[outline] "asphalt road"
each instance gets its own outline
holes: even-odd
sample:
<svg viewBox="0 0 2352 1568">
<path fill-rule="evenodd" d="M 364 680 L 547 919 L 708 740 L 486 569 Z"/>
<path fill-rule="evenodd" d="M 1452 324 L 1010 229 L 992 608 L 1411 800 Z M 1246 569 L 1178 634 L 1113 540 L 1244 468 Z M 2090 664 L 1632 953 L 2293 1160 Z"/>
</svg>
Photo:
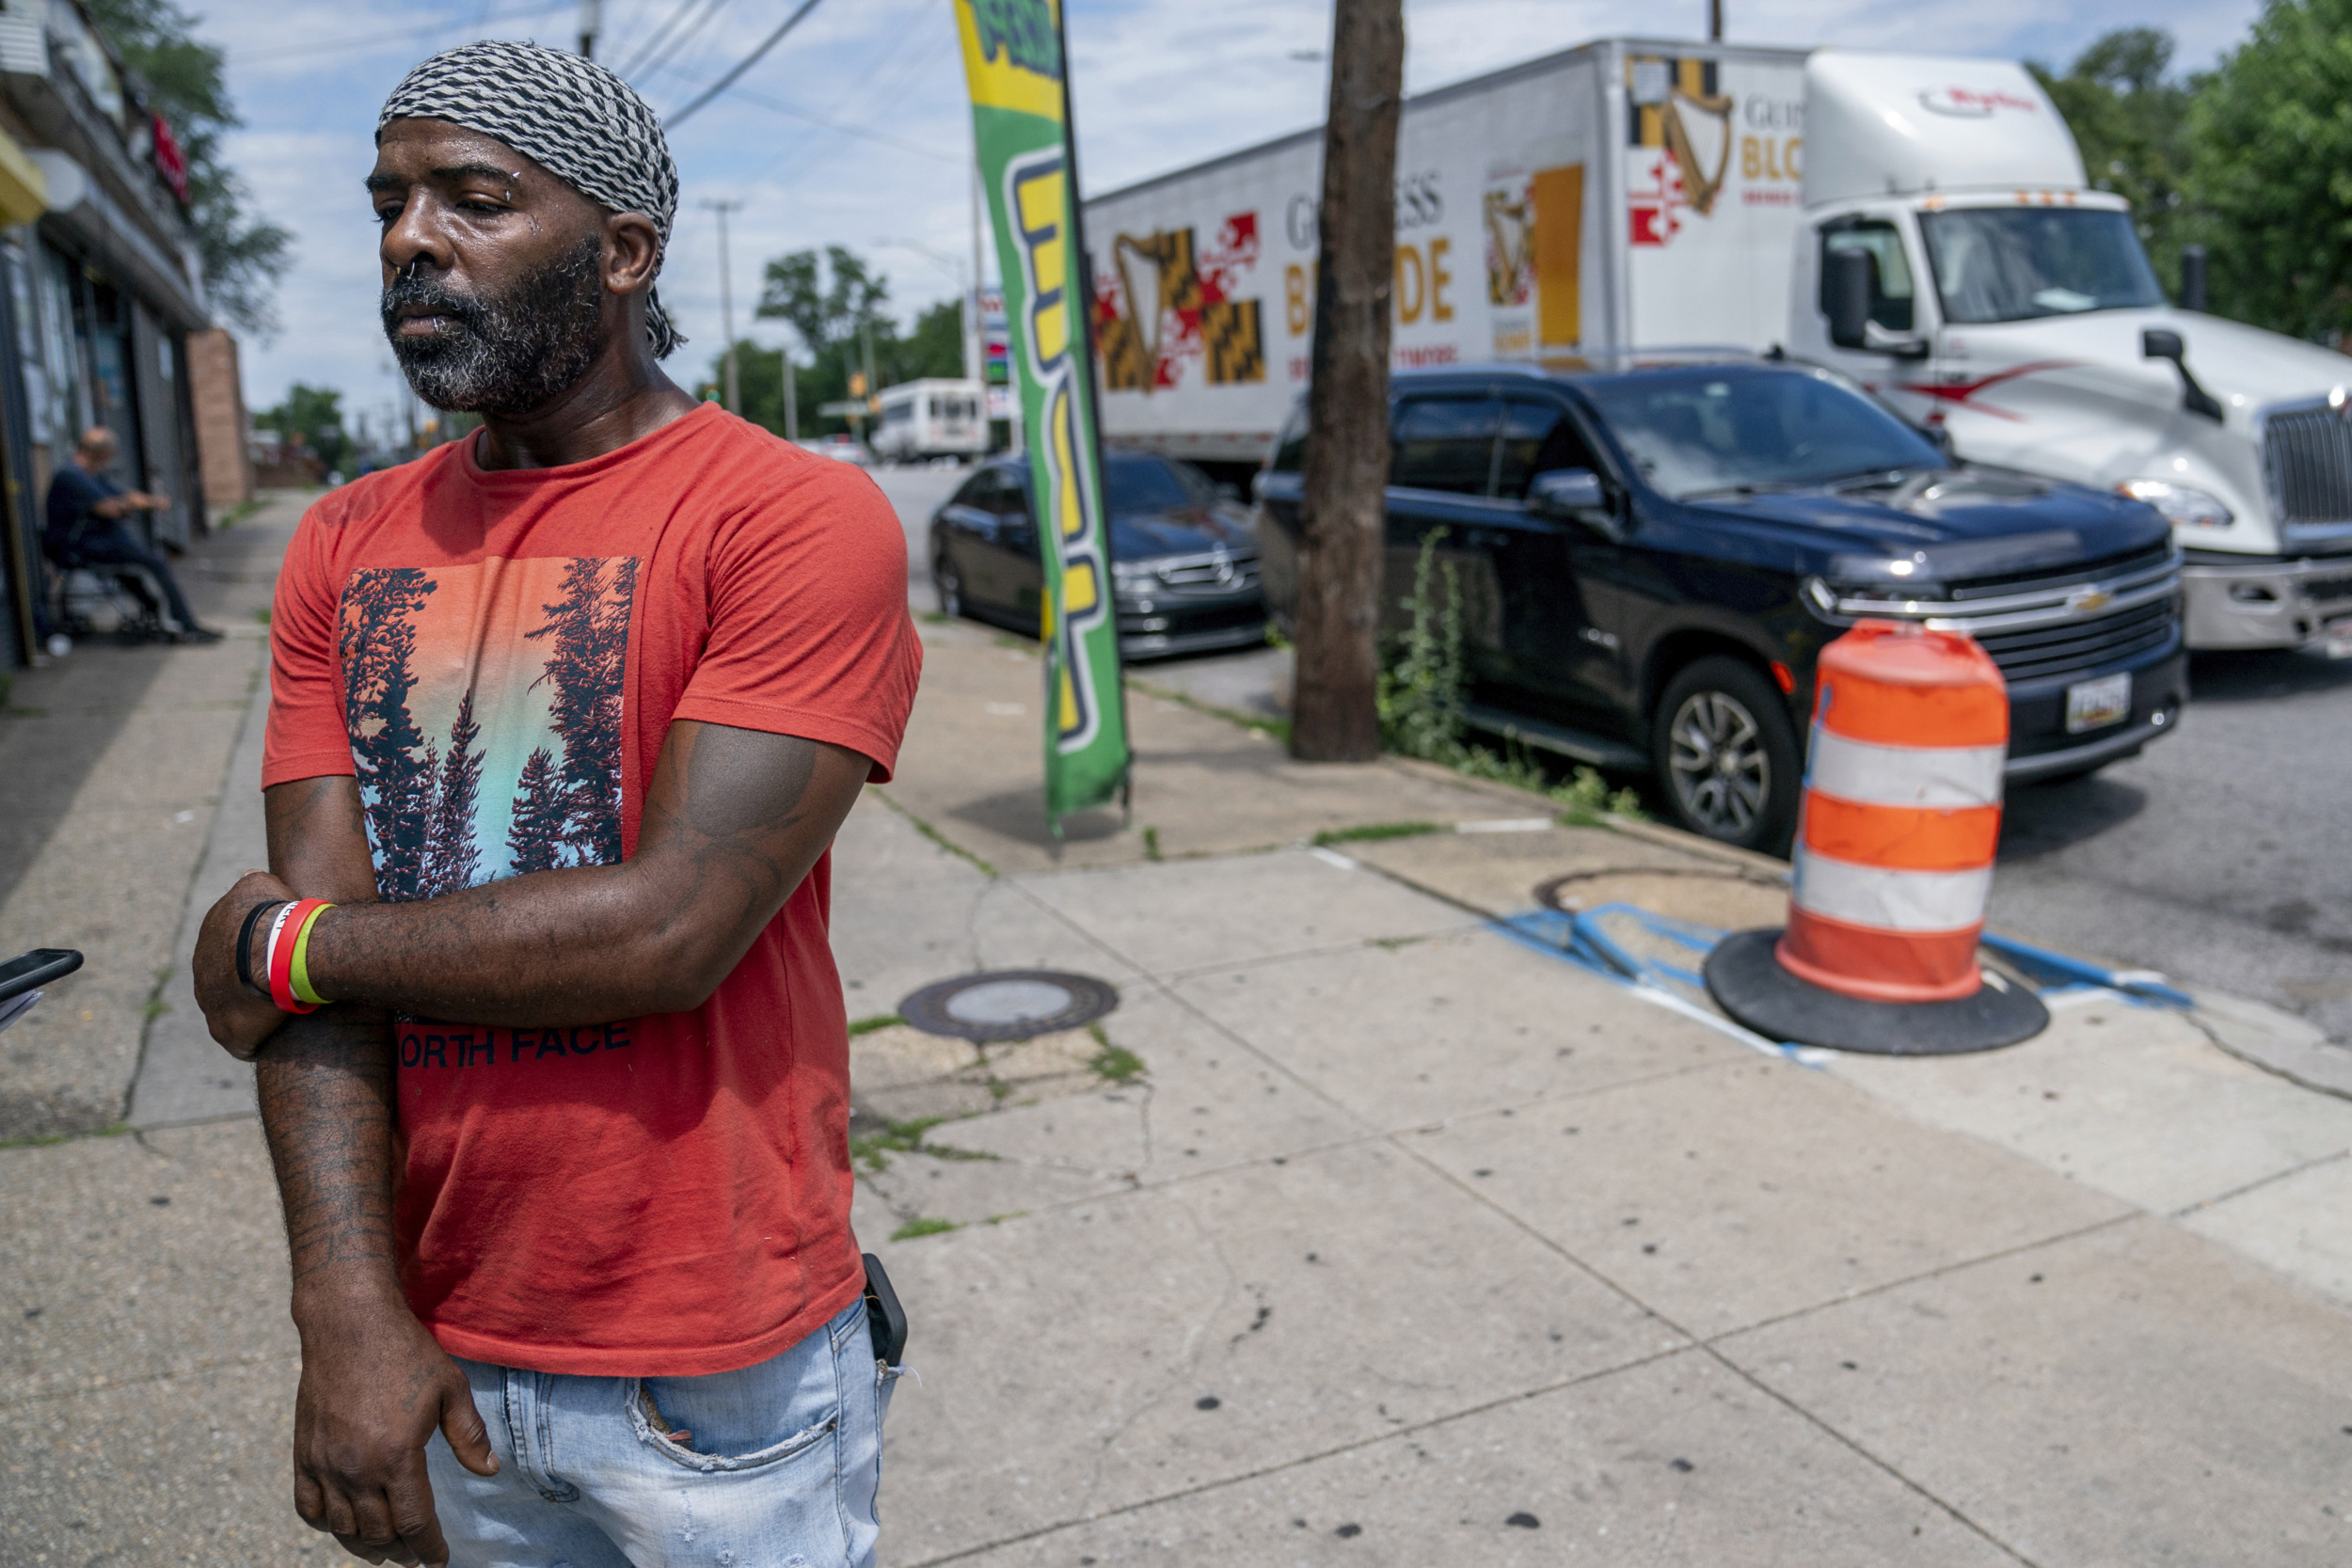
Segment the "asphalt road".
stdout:
<svg viewBox="0 0 2352 1568">
<path fill-rule="evenodd" d="M 2312 653 L 2201 655 L 2192 661 L 2192 700 L 2179 731 L 2141 754 L 2084 781 L 2022 789 L 2009 800 L 1990 918 L 1994 928 L 2028 941 L 2262 1000 L 2300 1015 L 2352 1046 L 2352 660 L 2329 661 Z M 1232 708 L 1280 712 L 1287 704 L 1260 687 L 1287 675 L 1287 661 L 1264 654 L 1155 663 L 1149 677 Z M 928 517 L 968 469 L 876 469 L 876 478 L 898 507 L 909 531 L 911 593 L 919 608 L 930 610 L 926 551 Z"/>
<path fill-rule="evenodd" d="M 2020 790 L 2008 802 L 1991 916 L 1996 928 L 2081 954 L 2096 955 L 2265 1001 L 2304 1016 L 2343 1044 L 2352 1042 L 2352 660 L 2331 661 L 2311 653 L 2199 655 L 2192 660 L 2192 699 L 2178 734 L 2086 781 Z"/>
</svg>

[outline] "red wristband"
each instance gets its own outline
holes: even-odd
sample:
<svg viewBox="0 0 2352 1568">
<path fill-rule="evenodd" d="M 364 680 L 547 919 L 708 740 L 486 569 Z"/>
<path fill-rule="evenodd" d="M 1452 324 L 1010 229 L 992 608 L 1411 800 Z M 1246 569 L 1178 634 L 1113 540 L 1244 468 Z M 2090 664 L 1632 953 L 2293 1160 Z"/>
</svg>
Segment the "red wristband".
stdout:
<svg viewBox="0 0 2352 1568">
<path fill-rule="evenodd" d="M 316 1007 L 296 998 L 292 988 L 292 975 L 295 939 L 306 920 L 330 901 L 321 899 L 304 899 L 296 902 L 275 930 L 267 962 L 269 987 L 273 1003 L 283 1012 L 305 1015 Z"/>
</svg>

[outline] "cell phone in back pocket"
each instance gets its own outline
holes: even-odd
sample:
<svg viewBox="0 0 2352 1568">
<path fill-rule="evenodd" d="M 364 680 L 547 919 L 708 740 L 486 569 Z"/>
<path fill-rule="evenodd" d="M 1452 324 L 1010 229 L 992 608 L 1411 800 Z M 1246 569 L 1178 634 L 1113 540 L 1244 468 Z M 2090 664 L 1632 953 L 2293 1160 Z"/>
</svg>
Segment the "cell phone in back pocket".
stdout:
<svg viewBox="0 0 2352 1568">
<path fill-rule="evenodd" d="M 864 1254 L 865 1294 L 876 1359 L 894 1369 L 901 1364 L 908 1337 L 908 1320 L 881 1260 L 873 1254 Z"/>
</svg>

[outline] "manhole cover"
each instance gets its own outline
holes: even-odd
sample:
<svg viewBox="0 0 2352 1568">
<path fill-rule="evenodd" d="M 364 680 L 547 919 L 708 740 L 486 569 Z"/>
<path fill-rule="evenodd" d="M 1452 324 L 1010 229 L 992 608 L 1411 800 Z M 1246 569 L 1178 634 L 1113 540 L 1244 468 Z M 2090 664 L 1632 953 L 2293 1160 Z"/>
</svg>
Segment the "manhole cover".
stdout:
<svg viewBox="0 0 2352 1568">
<path fill-rule="evenodd" d="M 1119 999 L 1112 987 L 1089 976 L 1053 971 L 1004 971 L 975 974 L 923 987 L 901 1001 L 898 1011 L 907 1023 L 925 1032 L 985 1043 L 1023 1039 L 1080 1027 L 1114 1010 Z"/>
</svg>

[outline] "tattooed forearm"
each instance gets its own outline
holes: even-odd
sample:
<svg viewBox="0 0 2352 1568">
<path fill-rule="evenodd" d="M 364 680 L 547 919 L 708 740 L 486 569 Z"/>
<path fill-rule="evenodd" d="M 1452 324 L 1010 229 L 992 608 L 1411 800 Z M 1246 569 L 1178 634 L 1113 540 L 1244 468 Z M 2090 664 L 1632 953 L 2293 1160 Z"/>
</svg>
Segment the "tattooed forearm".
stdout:
<svg viewBox="0 0 2352 1568">
<path fill-rule="evenodd" d="M 866 780 L 869 762 L 845 747 L 684 721 L 674 725 L 647 794 L 635 852 L 623 864 L 535 872 L 434 898 L 337 911 L 315 929 L 308 954 L 309 973 L 324 993 L 418 1015 L 483 1024 L 552 1027 L 594 1023 L 694 1006 L 724 977 L 819 859 Z"/>
<path fill-rule="evenodd" d="M 285 1212 L 297 1305 L 308 1291 L 329 1290 L 374 1293 L 396 1291 L 392 1226 L 392 1072 L 388 1026 L 382 1017 L 353 1009 L 334 1009 L 292 1020 L 272 1041 L 257 1069 L 261 1112 Z"/>
</svg>

